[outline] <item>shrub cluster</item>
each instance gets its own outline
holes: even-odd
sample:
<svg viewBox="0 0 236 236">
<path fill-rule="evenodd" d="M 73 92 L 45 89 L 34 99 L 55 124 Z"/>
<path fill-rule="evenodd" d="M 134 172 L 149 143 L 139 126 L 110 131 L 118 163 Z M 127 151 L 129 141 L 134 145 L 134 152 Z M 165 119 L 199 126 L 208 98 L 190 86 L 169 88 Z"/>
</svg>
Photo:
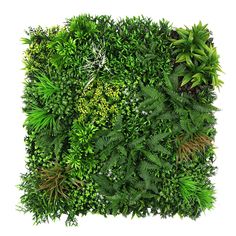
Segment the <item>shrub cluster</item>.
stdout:
<svg viewBox="0 0 236 236">
<path fill-rule="evenodd" d="M 26 78 L 23 98 L 24 104 L 23 110 L 27 117 L 24 124 L 27 131 L 25 142 L 27 150 L 26 173 L 22 174 L 20 188 L 23 192 L 20 209 L 25 212 L 32 212 L 35 223 L 39 223 L 60 218 L 62 214 L 67 214 L 67 225 L 76 225 L 76 216 L 91 213 L 98 213 L 105 216 L 121 214 L 141 217 L 158 214 L 164 217 L 178 215 L 195 219 L 204 211 L 213 207 L 215 190 L 210 178 L 215 172 L 214 161 L 215 157 L 213 141 L 216 132 L 214 126 L 216 122 L 214 115 L 217 108 L 212 105 L 216 97 L 214 89 L 222 84 L 217 75 L 220 71 L 219 60 L 210 32 L 201 22 L 191 28 L 173 28 L 165 19 L 157 23 L 148 18 L 142 17 L 125 18 L 116 21 L 108 16 L 99 16 L 81 15 L 67 20 L 64 26 L 58 26 L 44 29 L 40 27 L 27 30 L 27 37 L 21 40 L 29 47 L 25 50 L 24 59 Z"/>
</svg>

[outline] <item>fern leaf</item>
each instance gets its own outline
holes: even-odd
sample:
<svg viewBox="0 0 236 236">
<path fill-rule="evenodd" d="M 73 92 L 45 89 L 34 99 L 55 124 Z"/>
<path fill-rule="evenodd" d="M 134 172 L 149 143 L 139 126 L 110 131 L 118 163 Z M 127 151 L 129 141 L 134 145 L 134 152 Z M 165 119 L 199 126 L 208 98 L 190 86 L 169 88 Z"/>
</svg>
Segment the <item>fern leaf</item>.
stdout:
<svg viewBox="0 0 236 236">
<path fill-rule="evenodd" d="M 201 113 L 208 113 L 214 111 L 218 111 L 220 110 L 216 107 L 212 105 L 207 104 L 193 103 L 192 108 L 196 111 L 200 112 Z"/>
<path fill-rule="evenodd" d="M 183 130 L 187 133 L 194 133 L 196 130 L 196 128 L 189 119 L 188 119 L 181 117 L 180 120 L 180 125 Z"/>
<path fill-rule="evenodd" d="M 171 152 L 169 151 L 163 146 L 159 144 L 155 146 L 154 145 L 153 151 L 163 153 L 161 154 L 171 155 Z"/>
<path fill-rule="evenodd" d="M 160 158 L 159 158 L 154 154 L 148 151 L 142 150 L 144 151 L 142 151 L 144 155 L 145 155 L 147 159 L 156 164 L 156 165 L 161 167 L 162 166 L 162 162 L 161 162 Z"/>
<path fill-rule="evenodd" d="M 114 195 L 114 189 L 111 181 L 106 177 L 102 175 L 93 175 L 92 177 L 97 184 L 98 184 L 99 188 L 100 189 L 98 189 L 100 193 L 106 195 L 104 196 L 109 196 Z"/>
<path fill-rule="evenodd" d="M 176 92 L 166 88 L 163 89 L 166 91 L 166 92 L 174 101 L 183 105 L 184 104 L 186 105 L 191 104 L 190 98 L 186 96 L 181 95 Z"/>
<path fill-rule="evenodd" d="M 139 106 L 139 110 L 144 108 L 146 110 L 151 110 L 147 108 L 152 105 L 155 101 L 153 98 L 147 98 L 142 102 L 141 102 Z"/>
<path fill-rule="evenodd" d="M 158 91 L 154 88 L 149 86 L 144 86 L 144 85 L 140 83 L 140 86 L 142 91 L 145 96 L 156 100 L 163 101 L 164 101 L 164 97 L 163 94 Z"/>
<path fill-rule="evenodd" d="M 154 135 L 147 141 L 153 145 L 155 145 L 159 144 L 159 142 L 166 138 L 168 135 L 169 137 L 169 133 L 159 133 Z"/>
<path fill-rule="evenodd" d="M 113 152 L 112 151 L 111 157 L 106 161 L 101 169 L 102 172 L 108 172 L 110 170 L 115 166 L 116 166 L 120 158 L 120 157 L 119 153 Z"/>
<path fill-rule="evenodd" d="M 95 146 L 96 150 L 102 150 L 107 146 L 109 139 L 108 138 L 103 136 L 104 137 L 101 137 L 96 141 Z"/>
<path fill-rule="evenodd" d="M 143 144 L 146 139 L 146 138 L 144 135 L 143 137 L 137 138 L 133 140 L 129 143 L 129 147 L 131 148 L 135 148 L 136 146 L 136 149 L 140 149 L 143 145 Z"/>
<path fill-rule="evenodd" d="M 121 154 L 126 157 L 127 156 L 127 152 L 125 147 L 120 145 L 117 147 L 117 149 L 119 152 Z"/>
</svg>

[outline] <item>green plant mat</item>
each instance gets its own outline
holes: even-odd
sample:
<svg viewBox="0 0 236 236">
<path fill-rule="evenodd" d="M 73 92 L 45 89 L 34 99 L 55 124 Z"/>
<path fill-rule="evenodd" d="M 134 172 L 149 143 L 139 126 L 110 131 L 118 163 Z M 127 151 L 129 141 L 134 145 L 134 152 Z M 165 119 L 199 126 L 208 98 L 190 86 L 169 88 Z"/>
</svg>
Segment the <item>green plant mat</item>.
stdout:
<svg viewBox="0 0 236 236">
<path fill-rule="evenodd" d="M 67 20 L 64 25 L 44 29 L 40 27 L 30 28 L 26 31 L 27 37 L 21 40 L 28 46 L 24 53 L 25 77 L 23 98 L 26 117 L 24 125 L 27 131 L 25 142 L 27 153 L 26 162 L 27 172 L 21 176 L 21 182 L 19 186 L 22 191 L 20 210 L 31 213 L 36 224 L 59 218 L 66 214 L 66 225 L 77 225 L 76 216 L 97 213 L 105 216 L 121 214 L 141 217 L 158 214 L 162 217 L 178 215 L 182 217 L 198 218 L 205 210 L 212 208 L 215 200 L 215 190 L 210 178 L 215 174 L 214 137 L 216 133 L 214 126 L 216 122 L 214 114 L 218 109 L 212 105 L 216 98 L 215 89 L 220 87 L 223 82 L 217 77 L 220 71 L 219 59 L 211 34 L 206 25 L 199 23 L 191 27 L 175 28 L 166 20 L 162 20 L 157 23 L 147 17 L 137 17 L 115 20 L 108 16 L 81 15 Z"/>
</svg>

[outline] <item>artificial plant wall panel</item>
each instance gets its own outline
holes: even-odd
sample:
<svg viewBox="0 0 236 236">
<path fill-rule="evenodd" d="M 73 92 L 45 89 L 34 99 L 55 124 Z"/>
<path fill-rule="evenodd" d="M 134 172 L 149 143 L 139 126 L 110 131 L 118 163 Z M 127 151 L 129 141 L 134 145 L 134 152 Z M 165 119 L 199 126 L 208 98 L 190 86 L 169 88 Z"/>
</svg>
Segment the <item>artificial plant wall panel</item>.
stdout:
<svg viewBox="0 0 236 236">
<path fill-rule="evenodd" d="M 28 46 L 24 54 L 25 73 L 26 75 L 23 99 L 26 118 L 24 125 L 27 131 L 25 142 L 27 152 L 26 163 L 27 171 L 22 175 L 20 188 L 23 192 L 20 206 L 22 211 L 32 213 L 35 222 L 39 223 L 58 218 L 63 214 L 67 215 L 66 224 L 71 225 L 76 224 L 76 216 L 91 213 L 97 213 L 105 216 L 121 214 L 141 217 L 158 214 L 162 217 L 178 215 L 196 219 L 206 210 L 212 208 L 215 200 L 215 191 L 210 179 L 215 173 L 214 159 L 215 113 L 217 108 L 212 105 L 215 99 L 215 88 L 221 86 L 222 82 L 217 76 L 220 71 L 219 60 L 210 32 L 205 24 L 200 23 L 189 28 L 175 28 L 164 19 L 157 23 L 146 17 L 137 17 L 115 20 L 108 16 L 97 16 L 81 15 L 67 20 L 64 25 L 44 29 L 40 27 L 28 29 L 26 37 L 21 40 Z"/>
</svg>

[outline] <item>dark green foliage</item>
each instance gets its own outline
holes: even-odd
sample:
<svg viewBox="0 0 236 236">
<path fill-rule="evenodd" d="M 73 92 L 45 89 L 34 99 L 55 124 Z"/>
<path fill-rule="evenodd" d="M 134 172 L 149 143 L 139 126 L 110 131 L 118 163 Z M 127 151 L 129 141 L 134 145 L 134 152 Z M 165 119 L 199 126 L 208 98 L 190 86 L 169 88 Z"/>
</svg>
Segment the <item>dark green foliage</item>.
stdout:
<svg viewBox="0 0 236 236">
<path fill-rule="evenodd" d="M 129 215 L 141 217 L 158 214 L 162 217 L 178 215 L 195 219 L 204 211 L 213 207 L 215 190 L 209 178 L 215 174 L 214 159 L 215 113 L 217 109 L 212 105 L 216 97 L 214 89 L 222 84 L 217 73 L 221 71 L 217 53 L 206 25 L 199 24 L 189 28 L 174 30 L 165 19 L 157 23 L 148 18 L 140 17 L 127 18 L 116 21 L 108 16 L 99 16 L 81 15 L 67 20 L 65 25 L 46 29 L 38 28 L 29 28 L 27 36 L 21 41 L 29 46 L 26 50 L 24 60 L 26 76 L 23 99 L 26 118 L 24 125 L 27 131 L 25 142 L 27 150 L 27 173 L 22 175 L 20 188 L 23 192 L 20 210 L 32 213 L 35 223 L 39 223 L 60 218 L 63 213 L 67 215 L 66 225 L 77 225 L 76 216 L 85 215 L 90 212 L 104 215 L 117 214 Z"/>
</svg>

